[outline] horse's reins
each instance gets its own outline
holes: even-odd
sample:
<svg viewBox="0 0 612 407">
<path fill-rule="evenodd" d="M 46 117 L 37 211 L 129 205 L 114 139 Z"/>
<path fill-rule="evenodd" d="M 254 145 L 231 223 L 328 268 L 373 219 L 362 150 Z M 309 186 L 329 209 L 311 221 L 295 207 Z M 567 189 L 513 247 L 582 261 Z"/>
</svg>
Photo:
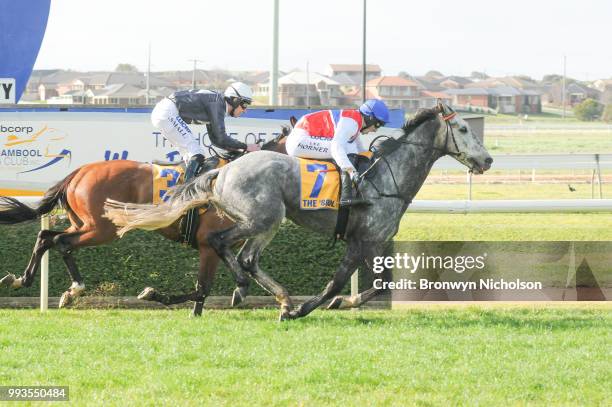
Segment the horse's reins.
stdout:
<svg viewBox="0 0 612 407">
<path fill-rule="evenodd" d="M 388 136 L 379 136 L 374 139 L 370 145 L 370 151 L 372 151 L 373 144 L 379 139 L 384 137 L 398 143 L 407 144 L 423 147 L 429 150 L 433 150 L 440 151 L 444 155 L 450 155 L 456 157 L 461 156 L 450 121 L 458 114 L 452 110 L 446 117 L 442 112 L 442 118 L 447 126 L 444 145 L 444 148 L 440 148 L 430 145 L 410 141 L 406 140 L 409 134 L 405 134 L 397 139 L 392 138 Z M 380 154 L 375 160 L 360 177 L 362 179 L 382 160 L 384 161 L 388 169 L 397 192 L 394 194 L 388 194 L 380 191 L 380 190 L 372 181 L 368 180 L 379 196 L 379 198 L 395 198 L 403 200 L 406 204 L 410 204 L 411 200 L 406 199 L 400 195 L 399 187 L 397 183 L 391 167 L 385 156 L 393 152 L 391 151 L 386 154 Z M 453 143 L 457 152 L 453 152 L 448 149 L 449 136 Z"/>
</svg>

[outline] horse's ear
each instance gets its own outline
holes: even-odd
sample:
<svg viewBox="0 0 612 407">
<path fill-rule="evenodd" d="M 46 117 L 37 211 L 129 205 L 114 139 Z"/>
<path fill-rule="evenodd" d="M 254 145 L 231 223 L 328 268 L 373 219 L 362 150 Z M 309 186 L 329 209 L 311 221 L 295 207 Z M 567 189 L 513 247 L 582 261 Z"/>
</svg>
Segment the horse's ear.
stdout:
<svg viewBox="0 0 612 407">
<path fill-rule="evenodd" d="M 288 126 L 284 125 L 281 128 L 281 135 L 282 137 L 286 137 L 290 134 L 291 130 L 292 129 Z"/>
<path fill-rule="evenodd" d="M 297 122 L 297 118 L 295 116 L 291 116 L 289 120 L 292 128 L 296 126 L 295 125 Z"/>
<path fill-rule="evenodd" d="M 441 99 L 439 97 L 437 100 L 436 110 L 437 108 L 438 113 L 444 114 L 444 104 L 443 104 Z"/>
</svg>

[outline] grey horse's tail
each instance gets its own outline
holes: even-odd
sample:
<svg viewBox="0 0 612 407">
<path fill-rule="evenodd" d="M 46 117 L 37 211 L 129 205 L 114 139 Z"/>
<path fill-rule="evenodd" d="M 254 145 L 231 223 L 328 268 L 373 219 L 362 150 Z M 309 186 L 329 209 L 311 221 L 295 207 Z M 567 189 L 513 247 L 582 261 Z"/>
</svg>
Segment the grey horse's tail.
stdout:
<svg viewBox="0 0 612 407">
<path fill-rule="evenodd" d="M 155 230 L 169 226 L 176 221 L 190 209 L 211 203 L 212 195 L 212 183 L 218 177 L 219 169 L 215 169 L 206 173 L 168 191 L 170 199 L 158 205 L 125 203 L 109 199 L 105 203 L 105 216 L 119 227 L 117 234 L 122 236 L 129 231 L 135 229 Z"/>
</svg>

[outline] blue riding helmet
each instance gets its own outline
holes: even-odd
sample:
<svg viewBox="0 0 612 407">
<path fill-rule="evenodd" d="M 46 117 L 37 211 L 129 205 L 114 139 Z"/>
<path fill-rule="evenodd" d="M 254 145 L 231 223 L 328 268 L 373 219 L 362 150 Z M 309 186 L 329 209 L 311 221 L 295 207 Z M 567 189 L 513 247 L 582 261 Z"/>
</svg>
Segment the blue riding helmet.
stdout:
<svg viewBox="0 0 612 407">
<path fill-rule="evenodd" d="M 382 100 L 374 99 L 368 100 L 359 107 L 359 112 L 365 116 L 374 118 L 383 125 L 389 122 L 389 111 L 386 105 Z"/>
</svg>

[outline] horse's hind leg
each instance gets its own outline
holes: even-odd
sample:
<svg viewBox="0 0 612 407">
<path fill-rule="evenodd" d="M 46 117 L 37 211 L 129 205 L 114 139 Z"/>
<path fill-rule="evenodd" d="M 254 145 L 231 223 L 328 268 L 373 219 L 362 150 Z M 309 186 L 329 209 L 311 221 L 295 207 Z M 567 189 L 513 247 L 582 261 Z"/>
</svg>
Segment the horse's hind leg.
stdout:
<svg viewBox="0 0 612 407">
<path fill-rule="evenodd" d="M 293 307 L 291 299 L 286 288 L 277 282 L 271 277 L 261 270 L 259 266 L 259 260 L 261 253 L 275 235 L 279 225 L 264 234 L 248 240 L 241 250 L 238 256 L 238 260 L 242 267 L 249 272 L 259 285 L 272 294 L 280 305 L 281 310 L 280 319 L 286 319 Z"/>
<path fill-rule="evenodd" d="M 0 286 L 10 286 L 14 288 L 26 287 L 30 287 L 34 280 L 36 273 L 40 266 L 40 262 L 44 253 L 54 245 L 53 238 L 59 234 L 64 233 L 59 231 L 45 230 L 41 230 L 38 235 L 31 257 L 22 277 L 16 278 L 12 273 L 0 280 Z"/>
<path fill-rule="evenodd" d="M 94 229 L 87 228 L 76 232 L 64 233 L 53 238 L 54 246 L 61 254 L 72 283 L 68 290 L 64 292 L 60 300 L 59 307 L 62 308 L 72 303 L 75 298 L 81 295 L 85 288 L 85 286 L 72 252 L 81 247 L 99 245 L 114 240 L 115 237 L 112 229 L 102 229 L 104 228 Z"/>
<path fill-rule="evenodd" d="M 231 249 L 234 243 L 244 239 L 245 230 L 241 229 L 239 225 L 235 225 L 227 229 L 209 234 L 208 239 L 208 243 L 215 251 L 220 258 L 224 261 L 236 283 L 237 287 L 233 293 L 231 305 L 235 306 L 242 302 L 246 296 L 249 284 L 249 278 L 242 269 Z"/>
</svg>

